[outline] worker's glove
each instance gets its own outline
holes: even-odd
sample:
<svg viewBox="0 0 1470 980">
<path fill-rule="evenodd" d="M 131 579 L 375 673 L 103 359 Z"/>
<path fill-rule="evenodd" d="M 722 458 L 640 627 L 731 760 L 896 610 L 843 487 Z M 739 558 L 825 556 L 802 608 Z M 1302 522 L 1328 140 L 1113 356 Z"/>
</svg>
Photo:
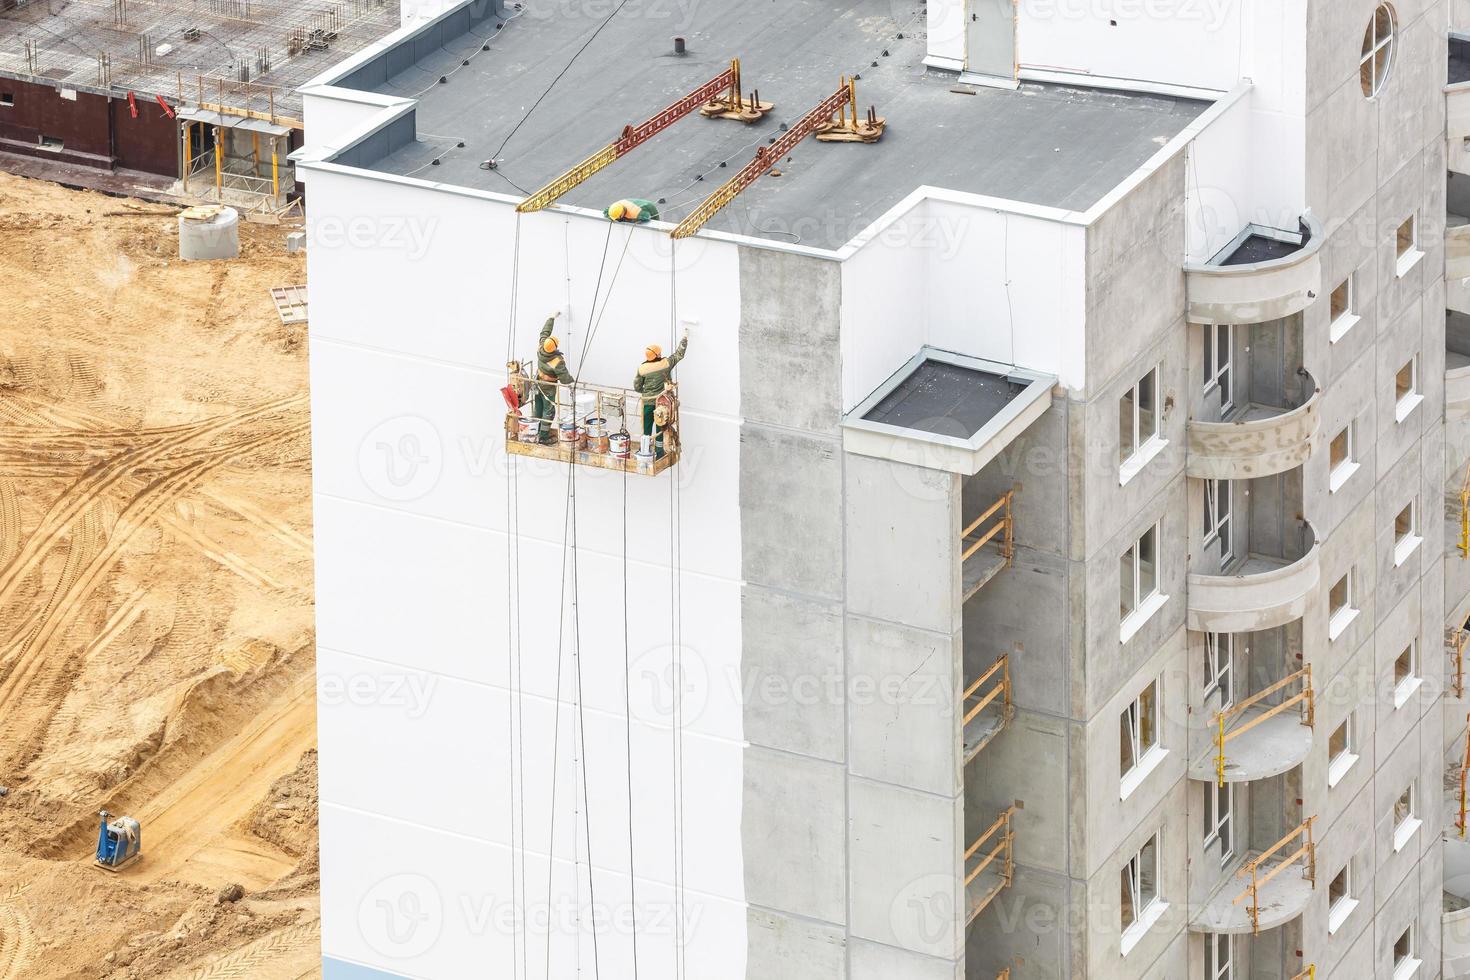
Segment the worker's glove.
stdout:
<svg viewBox="0 0 1470 980">
<path fill-rule="evenodd" d="M 555 310 L 552 315 L 552 320 L 557 320 L 564 319 L 566 315 L 566 308 L 562 307 Z"/>
</svg>

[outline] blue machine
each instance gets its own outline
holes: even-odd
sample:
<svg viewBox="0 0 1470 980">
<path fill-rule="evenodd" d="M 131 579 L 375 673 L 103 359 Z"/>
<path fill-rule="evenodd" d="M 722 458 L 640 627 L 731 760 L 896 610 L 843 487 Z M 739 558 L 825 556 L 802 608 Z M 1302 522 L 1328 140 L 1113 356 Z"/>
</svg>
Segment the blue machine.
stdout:
<svg viewBox="0 0 1470 980">
<path fill-rule="evenodd" d="M 111 815 L 105 810 L 100 812 L 100 826 L 95 865 L 105 870 L 116 872 L 140 857 L 141 853 L 141 829 L 138 821 L 130 817 L 120 817 L 109 821 Z"/>
</svg>

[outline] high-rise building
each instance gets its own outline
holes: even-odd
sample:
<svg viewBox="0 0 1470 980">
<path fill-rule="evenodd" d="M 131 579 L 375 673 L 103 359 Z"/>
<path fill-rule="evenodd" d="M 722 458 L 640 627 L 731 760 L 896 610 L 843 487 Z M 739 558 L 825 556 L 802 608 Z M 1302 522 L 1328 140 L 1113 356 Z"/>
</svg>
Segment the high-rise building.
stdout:
<svg viewBox="0 0 1470 980">
<path fill-rule="evenodd" d="M 1439 3 L 990 0 L 502 5 L 480 1 L 406 11 L 404 28 L 303 89 L 307 144 L 296 164 L 307 189 L 320 658 L 323 922 L 327 977 L 1063 978 L 1437 978 L 1456 954 L 1441 923 L 1454 829 L 1443 760 L 1464 752 L 1456 657 L 1470 596 L 1460 533 L 1470 441 L 1470 305 L 1456 191 L 1470 125 L 1450 18 L 1470 15 Z M 689 333 L 674 392 L 631 391 Z M 625 198 L 653 222 L 610 222 Z M 550 382 L 559 358 L 576 384 Z"/>
</svg>

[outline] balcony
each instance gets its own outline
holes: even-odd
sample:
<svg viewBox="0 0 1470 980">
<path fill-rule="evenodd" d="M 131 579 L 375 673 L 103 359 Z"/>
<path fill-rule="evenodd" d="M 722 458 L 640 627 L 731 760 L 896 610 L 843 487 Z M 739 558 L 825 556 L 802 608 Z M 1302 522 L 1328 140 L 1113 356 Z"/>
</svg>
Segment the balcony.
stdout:
<svg viewBox="0 0 1470 980">
<path fill-rule="evenodd" d="M 652 435 L 643 435 L 645 411 L 642 396 L 633 390 L 585 384 L 565 385 L 532 381 L 520 361 L 509 363 L 509 384 L 502 390 L 507 406 L 505 421 L 506 453 L 635 474 L 658 475 L 678 463 L 681 452 L 677 384 L 671 384 L 653 406 Z"/>
<path fill-rule="evenodd" d="M 961 534 L 962 602 L 971 598 L 1000 571 L 1014 564 L 1014 522 L 1012 510 L 1014 495 L 1013 490 L 1006 493 L 975 520 L 968 525 Z"/>
<path fill-rule="evenodd" d="M 1014 715 L 1008 655 L 1004 655 L 965 690 L 961 700 L 963 744 L 963 760 L 966 765 L 1007 725 Z"/>
<path fill-rule="evenodd" d="M 1011 805 L 996 820 L 964 853 L 966 909 L 966 925 L 974 921 L 987 906 L 1006 888 L 1011 885 L 1014 875 L 1014 835 L 1010 821 L 1019 807 Z"/>
<path fill-rule="evenodd" d="M 1234 566 L 1228 574 L 1215 575 L 1192 573 L 1188 577 L 1187 625 L 1190 630 L 1214 633 L 1245 633 L 1284 625 L 1302 617 L 1320 580 L 1320 547 L 1311 524 L 1303 521 L 1301 555 L 1293 559 L 1252 553 Z"/>
<path fill-rule="evenodd" d="M 1188 453 L 1186 464 L 1187 475 L 1194 478 L 1239 480 L 1277 474 L 1302 465 L 1317 447 L 1320 425 L 1321 390 L 1308 373 L 1301 371 L 1303 397 L 1277 399 L 1281 405 L 1253 402 L 1236 409 L 1225 421 L 1204 421 L 1190 419 L 1187 423 Z"/>
<path fill-rule="evenodd" d="M 1320 250 L 1326 238 L 1320 225 L 1310 214 L 1301 219 L 1299 230 L 1291 231 L 1250 225 L 1208 263 L 1185 263 L 1188 314 L 1191 322 L 1223 324 L 1261 323 L 1286 317 L 1304 310 L 1321 292 Z"/>
<path fill-rule="evenodd" d="M 1216 713 L 1210 724 L 1214 730 L 1212 749 L 1191 763 L 1189 773 L 1191 778 L 1220 784 L 1266 779 L 1286 772 L 1303 763 L 1311 748 L 1315 718 L 1315 696 L 1309 665 L 1264 689 Z M 1270 699 L 1279 695 L 1283 700 L 1270 704 Z"/>
<path fill-rule="evenodd" d="M 1191 931 L 1213 934 L 1254 934 L 1283 925 L 1301 915 L 1309 904 L 1315 885 L 1316 866 L 1313 833 L 1314 816 L 1309 818 L 1266 851 L 1246 858 L 1232 878 L 1227 878 L 1203 904 L 1190 923 Z"/>
</svg>

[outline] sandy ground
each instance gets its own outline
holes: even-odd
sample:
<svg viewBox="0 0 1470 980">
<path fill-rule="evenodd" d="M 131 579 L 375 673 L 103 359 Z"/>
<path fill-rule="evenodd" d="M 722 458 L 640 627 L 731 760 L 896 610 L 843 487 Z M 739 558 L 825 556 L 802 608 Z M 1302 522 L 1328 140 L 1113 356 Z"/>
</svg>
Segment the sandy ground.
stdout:
<svg viewBox="0 0 1470 980">
<path fill-rule="evenodd" d="M 307 386 L 304 331 L 282 326 L 267 291 L 304 280 L 304 261 L 284 252 L 284 227 L 243 226 L 243 257 L 233 262 L 180 264 L 168 209 L 0 174 L 0 786 L 10 790 L 0 801 L 0 978 L 245 978 L 283 980 L 320 975 Z M 91 862 L 101 809 L 141 820 L 144 857 L 120 874 L 99 871 Z M 220 897 L 238 884 L 244 897 Z"/>
</svg>

